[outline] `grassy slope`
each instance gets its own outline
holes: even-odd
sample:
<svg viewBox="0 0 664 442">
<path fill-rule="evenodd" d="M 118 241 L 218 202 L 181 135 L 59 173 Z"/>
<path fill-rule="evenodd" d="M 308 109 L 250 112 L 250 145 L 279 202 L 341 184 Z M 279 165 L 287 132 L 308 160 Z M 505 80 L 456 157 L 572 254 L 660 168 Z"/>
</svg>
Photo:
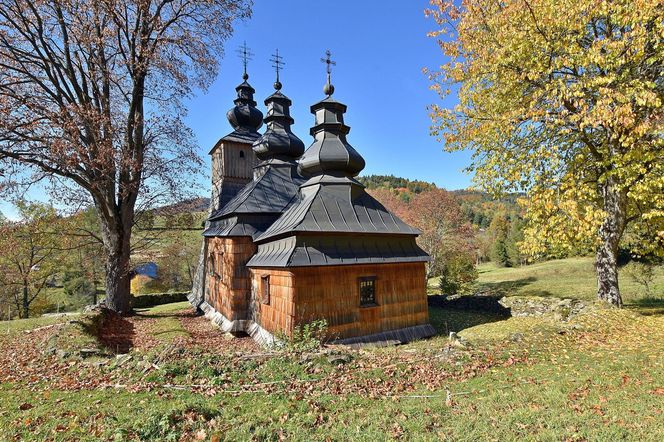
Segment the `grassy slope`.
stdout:
<svg viewBox="0 0 664 442">
<path fill-rule="evenodd" d="M 583 299 L 590 300 L 596 298 L 596 278 L 594 269 L 593 258 L 581 258 L 555 260 L 519 267 L 511 268 L 499 267 L 492 263 L 483 263 L 479 267 L 478 291 L 484 291 L 497 292 L 508 296 L 513 295 L 548 296 Z M 621 290 L 624 301 L 629 304 L 640 300 L 643 296 L 643 288 L 621 272 L 619 276 Z M 654 293 L 660 297 L 664 297 L 664 266 L 660 266 L 656 269 L 655 276 Z M 429 290 L 431 294 L 438 293 L 438 278 L 432 278 L 429 282 Z"/>
<path fill-rule="evenodd" d="M 397 386 L 411 375 L 401 359 L 407 355 L 438 372 L 455 372 L 470 364 L 498 359 L 500 363 L 444 383 L 453 395 L 448 403 L 444 386 L 427 388 L 424 380 L 414 392 L 398 393 L 409 397 L 392 397 L 370 390 L 352 389 L 338 394 L 316 391 L 296 391 L 284 386 L 269 393 L 201 393 L 163 388 L 133 393 L 125 389 L 62 391 L 37 383 L 0 384 L 0 439 L 17 437 L 29 440 L 111 439 L 176 440 L 183 434 L 234 440 L 324 440 L 449 439 L 456 440 L 664 440 L 664 308 L 653 310 L 602 310 L 577 317 L 566 324 L 543 318 L 502 318 L 492 315 L 431 309 L 431 319 L 441 336 L 397 348 L 377 349 L 357 354 L 353 362 L 337 373 L 341 383 L 349 372 L 358 379 L 375 378 L 376 386 L 388 381 Z M 275 358 L 262 365 L 250 360 L 236 366 L 212 356 L 193 355 L 152 374 L 155 381 L 197 385 L 202 379 L 235 390 L 252 373 L 262 382 L 309 377 L 300 358 Z M 482 283 L 495 283 L 530 278 L 529 285 L 557 296 L 571 296 L 594 284 L 587 260 L 567 260 L 543 266 L 521 269 L 483 269 Z M 166 337 L 163 332 L 185 333 L 170 315 L 184 305 L 157 306 L 139 313 L 154 320 L 152 331 L 155 337 Z M 471 343 L 471 350 L 459 350 L 458 359 L 446 363 L 447 332 L 454 330 Z M 371 365 L 374 357 L 384 358 L 395 363 Z M 335 373 L 335 368 L 322 362 L 324 373 Z M 512 338 L 516 332 L 523 336 L 517 343 Z M 20 406 L 27 403 L 34 407 L 21 411 Z M 574 277 L 575 268 L 585 270 Z M 516 293 L 529 287 L 521 284 Z M 511 355 L 521 358 L 512 364 Z"/>
<path fill-rule="evenodd" d="M 596 282 L 592 258 L 570 258 L 551 261 L 515 268 L 500 268 L 491 263 L 484 264 L 479 267 L 479 281 L 481 286 L 493 290 L 498 290 L 506 294 L 566 297 L 582 299 L 594 299 L 596 295 Z M 640 299 L 642 295 L 642 287 L 635 283 L 627 276 L 620 274 L 620 285 L 624 300 L 628 303 Z M 664 297 L 664 267 L 660 266 L 656 272 L 654 292 Z"/>
</svg>

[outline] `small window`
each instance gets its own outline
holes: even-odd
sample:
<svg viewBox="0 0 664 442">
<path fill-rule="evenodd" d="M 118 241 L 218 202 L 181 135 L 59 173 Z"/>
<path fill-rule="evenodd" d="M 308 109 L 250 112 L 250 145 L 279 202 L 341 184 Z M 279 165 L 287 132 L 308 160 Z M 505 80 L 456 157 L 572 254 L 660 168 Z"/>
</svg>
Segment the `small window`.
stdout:
<svg viewBox="0 0 664 442">
<path fill-rule="evenodd" d="M 208 272 L 210 276 L 214 276 L 222 280 L 223 262 L 223 253 L 216 256 L 214 252 L 210 252 L 208 256 Z"/>
<path fill-rule="evenodd" d="M 268 275 L 263 275 L 261 278 L 261 300 L 262 304 L 270 305 L 270 276 Z"/>
<path fill-rule="evenodd" d="M 215 264 L 214 253 L 209 253 L 208 258 L 208 272 L 210 276 L 214 276 L 215 272 Z"/>
<path fill-rule="evenodd" d="M 244 158 L 245 156 L 245 154 L 243 150 L 240 150 L 239 156 L 240 158 Z"/>
<path fill-rule="evenodd" d="M 375 286 L 376 276 L 370 276 L 368 277 L 363 277 L 359 278 L 359 282 L 360 304 L 361 307 L 368 306 L 373 306 L 377 305 L 376 301 L 375 290 Z"/>
</svg>

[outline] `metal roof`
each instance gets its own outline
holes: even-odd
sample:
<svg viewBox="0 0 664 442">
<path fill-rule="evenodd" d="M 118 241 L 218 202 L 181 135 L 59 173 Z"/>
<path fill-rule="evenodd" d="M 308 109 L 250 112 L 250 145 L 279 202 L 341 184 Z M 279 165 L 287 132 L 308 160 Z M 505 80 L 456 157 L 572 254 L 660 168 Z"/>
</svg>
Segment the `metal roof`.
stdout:
<svg viewBox="0 0 664 442">
<path fill-rule="evenodd" d="M 289 98 L 277 90 L 264 101 L 267 108 L 267 114 L 264 120 L 267 125 L 267 129 L 264 135 L 253 144 L 253 149 L 259 159 L 264 160 L 268 160 L 274 158 L 278 158 L 294 160 L 300 157 L 305 149 L 304 143 L 291 130 L 291 125 L 294 121 L 290 114 L 290 106 L 292 103 Z"/>
<path fill-rule="evenodd" d="M 364 187 L 353 178 L 365 166 L 364 159 L 345 139 L 349 129 L 343 122 L 343 114 L 346 110 L 346 106 L 329 97 L 310 107 L 316 121 L 311 133 L 316 139 L 299 160 L 298 171 L 309 178 L 300 188 L 297 200 L 262 234 L 255 239 L 259 250 L 247 265 L 257 267 L 286 267 L 429 261 L 429 257 L 416 243 L 416 236 L 421 232 L 406 224 L 365 191 Z M 334 88 L 328 87 L 329 96 Z"/>
<path fill-rule="evenodd" d="M 204 236 L 251 236 L 255 238 L 266 230 L 290 205 L 296 201 L 299 189 L 304 180 L 297 172 L 297 164 L 295 160 L 304 152 L 304 143 L 292 133 L 290 127 L 293 122 L 289 112 L 291 102 L 282 92 L 277 91 L 265 100 L 268 110 L 265 120 L 267 127 L 266 133 L 253 144 L 254 153 L 264 161 L 256 167 L 253 181 L 244 186 L 233 198 L 224 204 L 209 217 L 210 225 L 204 232 Z"/>
<path fill-rule="evenodd" d="M 345 139 L 351 128 L 344 124 L 343 115 L 346 110 L 346 106 L 330 97 L 323 100 L 311 106 L 311 111 L 315 116 L 315 125 L 311 128 L 310 133 L 315 139 L 313 143 L 305 152 L 299 160 L 299 172 L 303 175 L 309 177 L 325 173 L 329 173 L 351 177 L 357 176 L 366 165 L 363 157 Z"/>
<path fill-rule="evenodd" d="M 286 211 L 264 234 L 257 238 L 258 242 L 297 232 L 332 232 L 407 235 L 416 236 L 421 232 L 410 226 L 389 211 L 378 201 L 366 192 L 360 185 L 353 183 L 332 184 L 327 183 L 314 186 L 305 187 L 300 200 Z"/>
<path fill-rule="evenodd" d="M 206 228 L 203 233 L 203 236 L 208 237 L 249 236 L 255 238 L 265 231 L 275 220 L 279 216 L 276 214 L 269 213 L 261 215 L 253 215 L 243 214 L 226 218 L 209 221 L 206 224 Z"/>
<path fill-rule="evenodd" d="M 219 200 L 218 207 L 222 208 L 226 205 L 243 189 L 247 182 L 236 182 L 231 180 L 225 179 L 222 183 L 219 193 Z"/>
<path fill-rule="evenodd" d="M 265 213 L 272 213 L 281 214 L 296 198 L 299 187 L 304 181 L 296 172 L 296 165 L 292 162 L 273 160 L 268 165 L 264 174 L 257 179 L 249 183 L 240 190 L 233 199 L 229 201 L 218 210 L 212 213 L 209 219 L 214 220 L 238 214 Z"/>
<path fill-rule="evenodd" d="M 427 262 L 430 258 L 422 249 L 418 247 L 413 237 L 401 236 L 355 235 L 344 235 L 326 236 L 301 234 L 297 236 L 291 236 L 259 245 L 257 252 L 246 265 L 250 267 L 292 267 L 392 263 L 409 262 Z"/>
</svg>

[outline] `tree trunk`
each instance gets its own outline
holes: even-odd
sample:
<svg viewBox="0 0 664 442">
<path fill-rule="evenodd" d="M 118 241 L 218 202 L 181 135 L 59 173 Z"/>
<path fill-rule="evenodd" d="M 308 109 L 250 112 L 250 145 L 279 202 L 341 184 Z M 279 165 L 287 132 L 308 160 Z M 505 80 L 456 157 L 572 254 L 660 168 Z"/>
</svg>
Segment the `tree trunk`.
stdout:
<svg viewBox="0 0 664 442">
<path fill-rule="evenodd" d="M 604 203 L 605 218 L 599 229 L 600 244 L 597 250 L 595 263 L 598 285 L 597 295 L 599 299 L 607 302 L 618 307 L 622 307 L 622 300 L 619 288 L 618 273 L 618 253 L 619 245 L 626 223 L 626 215 L 627 197 L 624 191 L 617 190 L 615 182 L 610 178 L 602 188 Z"/>
<path fill-rule="evenodd" d="M 130 295 L 129 262 L 129 251 L 122 250 L 109 254 L 106 265 L 106 299 L 105 303 L 108 308 L 118 313 L 128 313 L 130 309 L 129 303 Z"/>
<path fill-rule="evenodd" d="M 130 310 L 129 299 L 130 301 L 130 280 L 129 276 L 130 264 L 130 232 L 124 231 L 120 227 L 119 232 L 107 233 L 104 237 L 107 257 L 106 264 L 106 275 L 105 279 L 106 285 L 105 289 L 106 293 L 105 304 L 109 309 L 121 314 L 128 313 Z"/>
<path fill-rule="evenodd" d="M 23 282 L 22 295 L 22 318 L 25 319 L 29 318 L 30 308 L 29 310 L 30 304 L 29 296 L 28 281 L 24 280 Z"/>
</svg>

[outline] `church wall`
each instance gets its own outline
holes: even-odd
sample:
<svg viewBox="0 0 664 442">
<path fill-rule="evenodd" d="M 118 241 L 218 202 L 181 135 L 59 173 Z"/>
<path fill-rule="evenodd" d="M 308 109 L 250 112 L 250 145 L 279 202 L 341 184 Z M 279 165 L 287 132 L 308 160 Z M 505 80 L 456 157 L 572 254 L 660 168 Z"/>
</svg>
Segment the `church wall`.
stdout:
<svg viewBox="0 0 664 442">
<path fill-rule="evenodd" d="M 295 319 L 297 323 L 306 323 L 314 319 L 325 318 L 328 323 L 329 338 L 340 339 L 371 334 L 428 323 L 428 309 L 425 270 L 425 263 L 413 263 L 381 264 L 339 266 L 305 267 L 294 269 L 294 273 L 297 284 L 297 305 Z M 375 277 L 376 306 L 361 307 L 359 281 L 361 277 Z"/>
<path fill-rule="evenodd" d="M 207 267 L 206 301 L 215 309 L 231 321 L 235 320 L 248 319 L 251 289 L 250 274 L 245 264 L 257 250 L 250 237 L 213 237 L 207 239 Z"/>
<path fill-rule="evenodd" d="M 262 327 L 273 333 L 281 331 L 291 335 L 294 325 L 301 324 L 324 318 L 328 324 L 328 334 L 330 339 L 341 339 L 371 334 L 429 323 L 425 276 L 425 263 L 411 263 L 308 267 L 291 268 L 287 271 L 272 269 L 251 269 L 253 297 L 260 301 L 263 275 L 270 275 L 270 305 L 259 304 L 260 316 L 255 319 Z M 375 286 L 376 306 L 360 307 L 359 278 L 375 276 Z"/>
<path fill-rule="evenodd" d="M 252 299 L 254 314 L 254 321 L 266 330 L 273 334 L 285 333 L 290 335 L 294 326 L 295 306 L 295 293 L 293 272 L 282 269 L 251 269 L 252 289 Z M 269 299 L 265 299 L 264 295 L 265 285 L 264 276 L 269 276 Z"/>
</svg>

